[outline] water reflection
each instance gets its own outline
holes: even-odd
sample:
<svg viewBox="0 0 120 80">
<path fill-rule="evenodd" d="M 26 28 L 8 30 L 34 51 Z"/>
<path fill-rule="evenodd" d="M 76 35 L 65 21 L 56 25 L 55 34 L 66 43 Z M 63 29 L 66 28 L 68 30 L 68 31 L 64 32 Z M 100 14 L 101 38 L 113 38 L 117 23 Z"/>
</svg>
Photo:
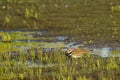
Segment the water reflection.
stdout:
<svg viewBox="0 0 120 80">
<path fill-rule="evenodd" d="M 120 57 L 120 49 L 115 51 L 117 51 L 117 53 L 114 53 L 113 50 L 115 50 L 110 47 L 104 47 L 102 48 L 94 48 L 92 53 L 91 54 L 99 55 L 99 56 L 103 58 L 110 57 Z"/>
<path fill-rule="evenodd" d="M 69 37 L 65 36 L 58 36 L 57 35 L 56 40 L 61 41 L 63 41 L 67 39 Z"/>
<path fill-rule="evenodd" d="M 108 47 L 104 47 L 102 48 L 97 48 L 93 49 L 93 53 L 91 54 L 95 54 L 98 55 L 102 57 L 109 57 L 110 55 L 109 56 L 110 49 Z"/>
<path fill-rule="evenodd" d="M 110 55 L 110 49 L 105 47 L 106 48 L 102 48 L 100 56 L 103 57 L 109 57 Z"/>
</svg>

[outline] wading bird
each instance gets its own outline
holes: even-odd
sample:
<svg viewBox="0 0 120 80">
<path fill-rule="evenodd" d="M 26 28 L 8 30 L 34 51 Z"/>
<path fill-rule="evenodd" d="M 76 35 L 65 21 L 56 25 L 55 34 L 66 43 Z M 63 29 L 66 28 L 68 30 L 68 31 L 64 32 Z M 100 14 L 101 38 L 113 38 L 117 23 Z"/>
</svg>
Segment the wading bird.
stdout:
<svg viewBox="0 0 120 80">
<path fill-rule="evenodd" d="M 89 53 L 94 50 L 81 49 L 79 48 L 73 49 L 69 48 L 69 50 L 68 48 L 65 54 L 66 56 L 74 58 L 78 58 L 82 56 L 87 53 Z"/>
</svg>

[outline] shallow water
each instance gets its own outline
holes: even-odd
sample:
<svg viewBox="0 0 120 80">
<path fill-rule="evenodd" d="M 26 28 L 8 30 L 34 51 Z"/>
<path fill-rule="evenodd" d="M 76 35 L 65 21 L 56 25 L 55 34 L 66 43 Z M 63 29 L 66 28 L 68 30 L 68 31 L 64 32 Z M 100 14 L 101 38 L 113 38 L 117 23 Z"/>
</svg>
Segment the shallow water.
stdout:
<svg viewBox="0 0 120 80">
<path fill-rule="evenodd" d="M 105 57 L 117 57 L 119 56 L 118 52 L 119 54 L 120 47 L 113 48 L 115 49 L 113 50 L 117 50 L 117 55 L 116 53 L 112 53 L 112 49 L 113 51 L 112 47 L 108 46 L 109 47 L 103 47 L 101 48 L 97 47 L 99 48 L 93 47 L 92 48 L 87 46 L 86 46 L 82 43 L 74 41 L 69 41 L 70 37 L 66 36 L 58 35 L 60 36 L 43 36 L 47 34 L 47 31 L 0 31 L 0 33 L 4 34 L 1 36 L 6 36 L 6 33 L 8 33 L 8 34 L 13 37 L 11 37 L 12 41 L 11 43 L 16 43 L 18 44 L 19 43 L 23 45 L 19 45 L 13 44 L 11 48 L 15 48 L 20 51 L 25 52 L 29 49 L 34 48 L 32 47 L 40 48 L 44 48 L 42 49 L 46 52 L 56 51 L 54 50 L 61 49 L 63 51 L 64 51 L 68 48 L 82 48 L 80 47 L 87 49 L 91 49 L 94 51 L 90 54 L 100 55 L 98 56 Z M 1 39 L 1 43 L 2 45 L 2 41 Z"/>
<path fill-rule="evenodd" d="M 0 31 L 1 32 L 3 33 L 9 33 L 10 36 L 12 36 L 12 42 L 9 43 L 11 49 L 15 49 L 14 48 L 18 50 L 19 53 L 19 51 L 27 54 L 28 52 L 28 50 L 32 49 L 30 48 L 35 48 L 39 49 L 40 48 L 45 52 L 50 52 L 55 51 L 59 49 L 63 50 L 61 51 L 65 51 L 69 48 L 81 48 L 93 50 L 94 51 L 89 54 L 96 55 L 102 58 L 113 57 L 120 57 L 120 47 L 113 48 L 109 46 L 107 47 L 99 47 L 101 48 L 94 46 L 95 47 L 85 46 L 83 43 L 74 41 L 69 41 L 70 38 L 67 36 L 61 36 L 63 35 L 55 36 L 44 36 L 46 33 L 46 31 L 11 31 L 3 32 L 5 31 Z M 42 67 L 53 67 L 59 65 L 58 63 L 52 63 L 42 64 L 42 62 L 38 61 L 39 62 L 34 62 L 34 63 L 30 61 L 26 61 L 28 62 L 18 62 L 18 66 L 19 65 L 24 63 L 27 67 L 31 68 L 35 67 L 33 68 Z M 1 45 L 3 44 L 7 46 L 8 46 L 8 43 L 2 42 L 2 40 L 0 41 Z M 15 54 L 15 52 L 11 52 L 13 51 L 9 52 L 10 55 Z M 5 34 L 2 36 L 7 35 Z"/>
</svg>

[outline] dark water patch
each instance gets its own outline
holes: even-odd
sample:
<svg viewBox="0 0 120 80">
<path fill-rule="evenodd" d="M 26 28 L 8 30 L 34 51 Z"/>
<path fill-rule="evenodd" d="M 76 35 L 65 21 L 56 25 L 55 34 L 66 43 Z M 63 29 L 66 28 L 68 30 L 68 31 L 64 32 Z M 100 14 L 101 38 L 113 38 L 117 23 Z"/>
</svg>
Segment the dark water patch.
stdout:
<svg viewBox="0 0 120 80">
<path fill-rule="evenodd" d="M 114 48 L 115 49 L 120 48 L 120 42 L 116 41 L 97 41 L 93 44 L 95 45 L 90 45 L 90 47 L 94 47 L 98 48 L 107 47 Z"/>
<path fill-rule="evenodd" d="M 42 48 L 43 52 L 53 52 L 57 50 L 57 48 Z"/>
<path fill-rule="evenodd" d="M 13 40 L 13 42 L 44 42 L 46 41 L 40 40 L 35 40 L 23 39 L 15 39 L 17 40 Z"/>
</svg>

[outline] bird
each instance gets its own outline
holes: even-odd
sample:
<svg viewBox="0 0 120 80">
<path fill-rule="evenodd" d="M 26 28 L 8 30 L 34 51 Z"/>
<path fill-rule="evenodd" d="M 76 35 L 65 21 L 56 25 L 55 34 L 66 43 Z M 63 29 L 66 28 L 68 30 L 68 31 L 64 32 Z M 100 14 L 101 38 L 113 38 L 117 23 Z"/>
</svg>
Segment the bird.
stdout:
<svg viewBox="0 0 120 80">
<path fill-rule="evenodd" d="M 80 49 L 82 48 L 76 48 L 74 49 L 70 48 L 66 50 L 65 55 L 72 58 L 79 58 L 83 56 L 83 55 L 91 52 L 92 51 L 94 50 Z"/>
</svg>

